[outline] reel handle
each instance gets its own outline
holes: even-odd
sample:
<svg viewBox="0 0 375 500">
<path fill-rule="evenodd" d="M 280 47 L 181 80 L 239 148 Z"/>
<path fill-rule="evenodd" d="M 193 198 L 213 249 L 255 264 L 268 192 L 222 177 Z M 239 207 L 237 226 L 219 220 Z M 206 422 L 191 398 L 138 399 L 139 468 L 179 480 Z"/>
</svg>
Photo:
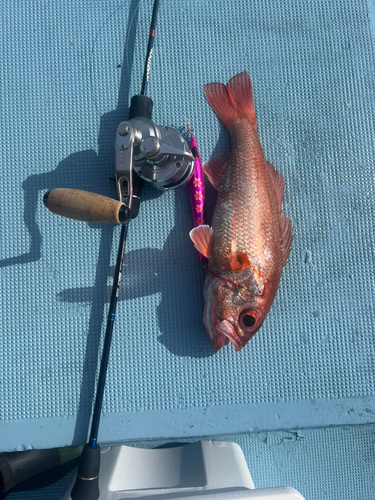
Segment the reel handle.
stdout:
<svg viewBox="0 0 375 500">
<path fill-rule="evenodd" d="M 122 224 L 128 222 L 129 218 L 129 210 L 125 204 L 113 199 L 98 194 L 80 190 L 60 188 L 55 188 L 45 194 L 43 200 L 44 204 L 51 212 L 71 219 L 88 222 L 101 223 Z"/>
</svg>

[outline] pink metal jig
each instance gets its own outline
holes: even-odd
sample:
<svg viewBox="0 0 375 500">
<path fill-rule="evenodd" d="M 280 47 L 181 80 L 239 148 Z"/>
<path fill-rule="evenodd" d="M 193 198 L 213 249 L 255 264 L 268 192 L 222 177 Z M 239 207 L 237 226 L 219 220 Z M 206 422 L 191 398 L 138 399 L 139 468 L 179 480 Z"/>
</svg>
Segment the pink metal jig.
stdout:
<svg viewBox="0 0 375 500">
<path fill-rule="evenodd" d="M 194 158 L 194 169 L 193 176 L 189 182 L 190 194 L 194 228 L 195 227 L 206 223 L 205 198 L 205 191 L 203 171 L 200 156 L 195 137 L 192 131 L 191 131 L 188 122 L 187 129 L 190 135 L 190 142 L 189 146 Z M 199 253 L 199 256 L 202 267 L 207 268 L 207 258 Z"/>
</svg>

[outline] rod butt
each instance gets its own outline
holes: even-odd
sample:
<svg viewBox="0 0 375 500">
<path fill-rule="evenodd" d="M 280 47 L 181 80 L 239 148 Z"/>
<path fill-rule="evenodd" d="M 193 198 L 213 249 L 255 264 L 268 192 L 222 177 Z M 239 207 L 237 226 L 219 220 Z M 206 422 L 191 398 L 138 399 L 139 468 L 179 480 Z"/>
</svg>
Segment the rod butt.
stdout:
<svg viewBox="0 0 375 500">
<path fill-rule="evenodd" d="M 100 449 L 99 444 L 91 448 L 87 443 L 83 450 L 78 469 L 77 478 L 71 493 L 71 500 L 97 500 L 100 494 L 98 480 L 99 482 L 100 454 Z"/>
</svg>

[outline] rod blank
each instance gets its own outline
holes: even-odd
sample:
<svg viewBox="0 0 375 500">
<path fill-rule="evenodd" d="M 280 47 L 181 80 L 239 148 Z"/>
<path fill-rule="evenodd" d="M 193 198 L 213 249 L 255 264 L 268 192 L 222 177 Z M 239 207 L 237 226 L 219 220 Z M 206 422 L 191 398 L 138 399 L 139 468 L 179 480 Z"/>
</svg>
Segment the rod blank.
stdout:
<svg viewBox="0 0 375 500">
<path fill-rule="evenodd" d="M 128 221 L 129 211 L 125 204 L 113 199 L 98 194 L 80 190 L 60 188 L 55 188 L 45 194 L 43 200 L 45 205 L 52 213 L 72 219 L 86 222 L 119 224 Z"/>
</svg>

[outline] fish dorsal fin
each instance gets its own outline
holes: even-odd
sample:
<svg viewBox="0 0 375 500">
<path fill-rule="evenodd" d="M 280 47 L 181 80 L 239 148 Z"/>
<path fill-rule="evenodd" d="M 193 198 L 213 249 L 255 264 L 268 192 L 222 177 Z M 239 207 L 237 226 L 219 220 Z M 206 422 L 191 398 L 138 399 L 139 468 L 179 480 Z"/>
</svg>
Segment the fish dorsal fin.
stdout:
<svg viewBox="0 0 375 500">
<path fill-rule="evenodd" d="M 230 152 L 225 152 L 227 153 L 222 153 L 211 159 L 208 162 L 204 163 L 203 168 L 204 172 L 215 189 L 218 190 L 220 186 L 222 177 L 225 170 L 229 162 Z"/>
<path fill-rule="evenodd" d="M 252 85 L 250 78 L 247 72 L 243 72 L 231 78 L 226 85 L 215 83 L 208 84 L 203 86 L 205 96 L 211 106 L 223 124 L 228 128 L 241 116 L 245 116 L 250 120 L 256 123 L 256 119 L 253 96 Z"/>
<path fill-rule="evenodd" d="M 279 207 L 281 210 L 281 204 L 282 202 L 285 183 L 284 177 L 278 172 L 276 170 L 271 163 L 267 161 L 266 164 L 272 180 L 275 189 Z"/>
<path fill-rule="evenodd" d="M 282 265 L 283 267 L 287 264 L 291 249 L 291 247 L 294 235 L 293 231 L 293 227 L 290 220 L 286 217 L 285 217 L 281 211 L 281 224 L 282 246 L 283 260 Z"/>
<path fill-rule="evenodd" d="M 213 231 L 211 227 L 207 225 L 200 225 L 190 231 L 189 235 L 196 249 L 203 255 L 208 258 L 212 258 L 213 235 Z"/>
</svg>

